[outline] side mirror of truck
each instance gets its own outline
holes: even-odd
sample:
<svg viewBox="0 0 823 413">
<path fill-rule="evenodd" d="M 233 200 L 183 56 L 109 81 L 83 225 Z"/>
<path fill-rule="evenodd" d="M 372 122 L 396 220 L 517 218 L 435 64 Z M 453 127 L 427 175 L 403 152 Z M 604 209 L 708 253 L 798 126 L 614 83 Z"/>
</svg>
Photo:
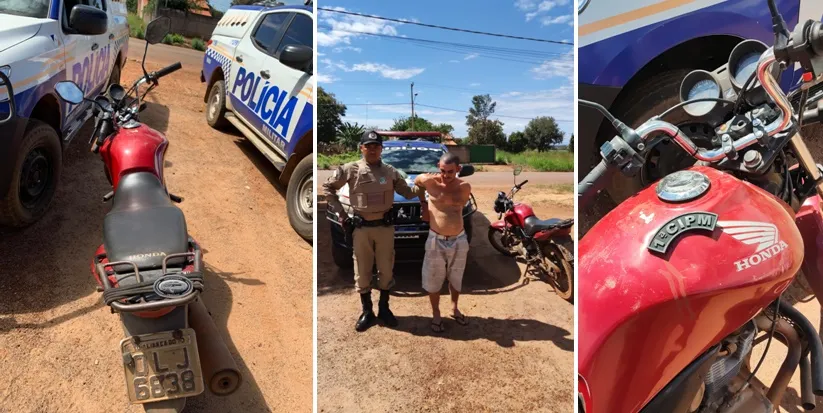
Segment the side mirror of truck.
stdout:
<svg viewBox="0 0 823 413">
<path fill-rule="evenodd" d="M 313 60 L 313 49 L 304 45 L 287 45 L 281 52 L 279 58 L 280 62 L 287 66 L 297 70 L 304 70 Z"/>
<path fill-rule="evenodd" d="M 75 5 L 71 11 L 69 22 L 69 27 L 74 30 L 79 34 L 84 35 L 97 35 L 106 34 L 108 27 L 108 15 L 103 11 L 94 7 L 83 5 Z"/>
<path fill-rule="evenodd" d="M 462 165 L 459 174 L 460 178 L 465 177 L 473 175 L 475 173 L 475 169 L 473 165 Z"/>
</svg>

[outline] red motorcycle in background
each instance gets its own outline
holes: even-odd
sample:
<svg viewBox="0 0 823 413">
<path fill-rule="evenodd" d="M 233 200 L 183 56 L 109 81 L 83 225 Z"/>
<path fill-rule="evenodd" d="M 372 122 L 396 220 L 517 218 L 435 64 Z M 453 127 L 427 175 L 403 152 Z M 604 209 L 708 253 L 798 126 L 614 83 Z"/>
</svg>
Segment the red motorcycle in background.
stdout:
<svg viewBox="0 0 823 413">
<path fill-rule="evenodd" d="M 579 411 L 588 413 L 657 412 L 687 413 L 734 412 L 773 412 L 779 405 L 795 370 L 800 369 L 802 406 L 809 411 L 815 407 L 815 396 L 823 395 L 823 346 L 813 324 L 781 296 L 801 269 L 819 302 L 823 299 L 823 248 L 818 240 L 823 232 L 823 214 L 820 210 L 823 176 L 799 132 L 803 124 L 820 122 L 823 102 L 806 111 L 810 86 L 823 81 L 823 23 L 804 21 L 790 34 L 773 1 L 767 0 L 777 37 L 773 48 L 752 40 L 741 42 L 732 52 L 726 65 L 712 72 L 697 70 L 683 78 L 680 104 L 634 129 L 614 118 L 603 106 L 582 100 L 579 104 L 600 110 L 620 133 L 600 148 L 603 160 L 578 186 L 579 204 L 582 208 L 617 170 L 630 176 L 639 172 L 656 144 L 674 142 L 698 163 L 668 176 L 623 202 L 597 222 L 579 243 L 581 266 L 579 270 L 578 365 Z M 786 356 L 770 387 L 754 379 L 774 337 L 789 348 Z M 793 68 L 796 62 L 804 69 L 803 85 L 792 99 L 782 91 L 776 79 L 781 69 Z M 676 126 L 661 119 L 680 107 L 694 120 L 705 124 L 706 135 L 690 136 Z M 753 346 L 762 339 L 768 339 L 764 353 L 755 366 L 750 361 Z"/>
<path fill-rule="evenodd" d="M 532 208 L 528 204 L 514 202 L 514 196 L 529 180 L 516 184 L 516 178 L 523 169 L 518 167 L 514 170 L 515 182 L 508 195 L 501 191 L 494 203 L 494 211 L 499 214 L 498 221 L 491 223 L 488 232 L 488 239 L 492 246 L 503 255 L 519 258 L 527 264 L 527 271 L 532 268 L 548 279 L 559 296 L 565 300 L 573 302 L 574 270 L 574 244 L 571 234 L 571 227 L 575 224 L 573 219 L 555 219 L 541 220 L 536 217 Z"/>
<path fill-rule="evenodd" d="M 241 381 L 238 368 L 199 296 L 204 288 L 203 259 L 200 247 L 188 234 L 184 213 L 173 204 L 183 200 L 167 191 L 163 174 L 164 160 L 169 141 L 163 134 L 139 122 L 138 115 L 146 106 L 141 100 L 140 85 L 149 84 L 144 95 L 159 85 L 159 79 L 182 68 L 179 62 L 151 74 L 145 71 L 145 59 L 149 44 L 159 43 L 169 31 L 169 18 L 159 18 L 146 27 L 146 51 L 143 58 L 143 77 L 137 80 L 128 92 L 120 85 L 111 85 L 106 94 L 89 101 L 78 85 L 67 80 L 54 86 L 61 99 L 73 105 L 90 102 L 95 112 L 95 128 L 91 140 L 92 152 L 100 154 L 113 190 L 102 198 L 113 203 L 103 222 L 103 244 L 99 247 L 90 266 L 106 304 L 120 316 L 125 336 L 120 345 L 128 396 L 131 403 L 142 404 L 146 412 L 179 412 L 184 409 L 186 398 L 203 393 L 205 382 L 213 394 L 226 395 L 236 391 Z"/>
</svg>

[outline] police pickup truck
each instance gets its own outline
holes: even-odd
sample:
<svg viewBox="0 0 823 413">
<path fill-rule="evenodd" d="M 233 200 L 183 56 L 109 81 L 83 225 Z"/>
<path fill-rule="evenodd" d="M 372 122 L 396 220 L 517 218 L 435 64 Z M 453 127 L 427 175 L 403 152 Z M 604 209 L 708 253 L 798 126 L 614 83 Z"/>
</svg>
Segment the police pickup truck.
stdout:
<svg viewBox="0 0 823 413">
<path fill-rule="evenodd" d="M 377 131 L 384 139 L 383 144 L 382 161 L 391 165 L 401 173 L 411 187 L 417 175 L 424 173 L 439 173 L 438 164 L 440 157 L 448 151 L 447 147 L 439 142 L 440 132 L 405 132 Z M 395 192 L 392 211 L 395 227 L 395 258 L 397 262 L 410 261 L 422 261 L 425 254 L 425 244 L 429 231 L 429 224 L 422 219 L 421 203 L 419 198 L 408 200 Z M 326 217 L 330 222 L 333 260 L 338 267 L 348 269 L 353 268 L 352 241 L 340 223 L 337 215 L 327 210 Z M 470 243 L 473 234 L 471 220 L 477 209 L 477 202 L 472 194 L 470 200 L 463 208 L 463 222 L 467 237 Z M 345 184 L 338 192 L 340 201 L 348 216 L 354 216 L 349 199 L 349 187 Z M 460 177 L 466 177 L 474 174 L 474 167 L 470 165 L 461 165 Z"/>
<path fill-rule="evenodd" d="M 59 81 L 71 80 L 79 84 L 89 97 L 95 96 L 112 83 L 119 83 L 121 71 L 126 61 L 129 31 L 125 3 L 107 0 L 0 0 L 0 70 L 10 81 L 10 86 L 0 79 L 0 226 L 21 227 L 34 223 L 47 212 L 56 191 L 62 166 L 63 150 L 91 115 L 90 104 L 71 106 L 58 100 L 53 87 Z"/>
<path fill-rule="evenodd" d="M 214 31 L 205 55 L 201 80 L 207 84 L 205 99 L 207 104 L 206 117 L 210 126 L 221 129 L 231 123 L 280 171 L 280 182 L 287 186 L 287 213 L 293 229 L 306 240 L 313 237 L 314 184 L 313 179 L 313 113 L 315 81 L 313 70 L 313 8 L 309 6 L 279 6 L 251 5 L 230 7 Z"/>
<path fill-rule="evenodd" d="M 756 39 L 770 46 L 775 42 L 767 0 L 701 0 L 687 1 L 629 0 L 623 1 L 579 0 L 578 57 L 580 63 L 578 73 L 580 99 L 599 102 L 613 114 L 632 128 L 680 102 L 679 89 L 685 74 L 696 69 L 712 71 L 726 63 L 732 50 L 745 39 Z M 665 143 L 658 145 L 636 180 L 618 174 L 607 188 L 609 195 L 618 203 L 641 188 L 692 162 L 682 151 L 667 149 L 673 146 Z M 614 135 L 614 130 L 599 112 L 583 107 L 579 112 L 578 164 L 584 175 L 600 161 L 599 146 Z M 806 19 L 820 20 L 823 15 L 823 0 L 776 0 L 776 5 L 790 29 Z M 783 74 L 782 83 L 785 90 L 795 88 L 802 74 L 798 65 Z M 700 125 L 682 124 L 672 117 L 674 123 L 700 137 Z M 811 90 L 810 99 L 820 90 Z"/>
</svg>

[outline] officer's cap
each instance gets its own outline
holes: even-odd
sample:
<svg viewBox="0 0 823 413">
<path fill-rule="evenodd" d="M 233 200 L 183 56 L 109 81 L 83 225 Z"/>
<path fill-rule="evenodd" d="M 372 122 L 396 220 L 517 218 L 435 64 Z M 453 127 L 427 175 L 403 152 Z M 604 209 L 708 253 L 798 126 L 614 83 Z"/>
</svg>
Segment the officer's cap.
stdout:
<svg viewBox="0 0 823 413">
<path fill-rule="evenodd" d="M 382 145 L 382 137 L 373 130 L 371 130 L 363 133 L 361 137 L 360 144 L 365 145 L 371 143 L 377 143 Z"/>
</svg>

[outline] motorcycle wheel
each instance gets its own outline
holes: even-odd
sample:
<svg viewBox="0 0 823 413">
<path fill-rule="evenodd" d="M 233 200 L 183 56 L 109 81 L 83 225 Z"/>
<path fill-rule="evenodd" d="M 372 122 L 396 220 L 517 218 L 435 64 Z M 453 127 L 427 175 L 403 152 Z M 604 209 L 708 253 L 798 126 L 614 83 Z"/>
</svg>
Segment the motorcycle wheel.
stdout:
<svg viewBox="0 0 823 413">
<path fill-rule="evenodd" d="M 499 252 L 505 256 L 513 257 L 517 255 L 511 247 L 507 247 L 507 245 L 514 245 L 510 240 L 504 239 L 503 232 L 493 227 L 489 227 L 488 236 L 489 241 L 492 246 Z"/>
<path fill-rule="evenodd" d="M 573 304 L 574 302 L 574 277 L 572 265 L 565 259 L 563 254 L 557 245 L 553 243 L 547 243 L 542 246 L 542 253 L 546 260 L 550 260 L 561 272 L 560 274 L 550 275 L 548 277 L 556 292 L 563 299 Z"/>
</svg>

